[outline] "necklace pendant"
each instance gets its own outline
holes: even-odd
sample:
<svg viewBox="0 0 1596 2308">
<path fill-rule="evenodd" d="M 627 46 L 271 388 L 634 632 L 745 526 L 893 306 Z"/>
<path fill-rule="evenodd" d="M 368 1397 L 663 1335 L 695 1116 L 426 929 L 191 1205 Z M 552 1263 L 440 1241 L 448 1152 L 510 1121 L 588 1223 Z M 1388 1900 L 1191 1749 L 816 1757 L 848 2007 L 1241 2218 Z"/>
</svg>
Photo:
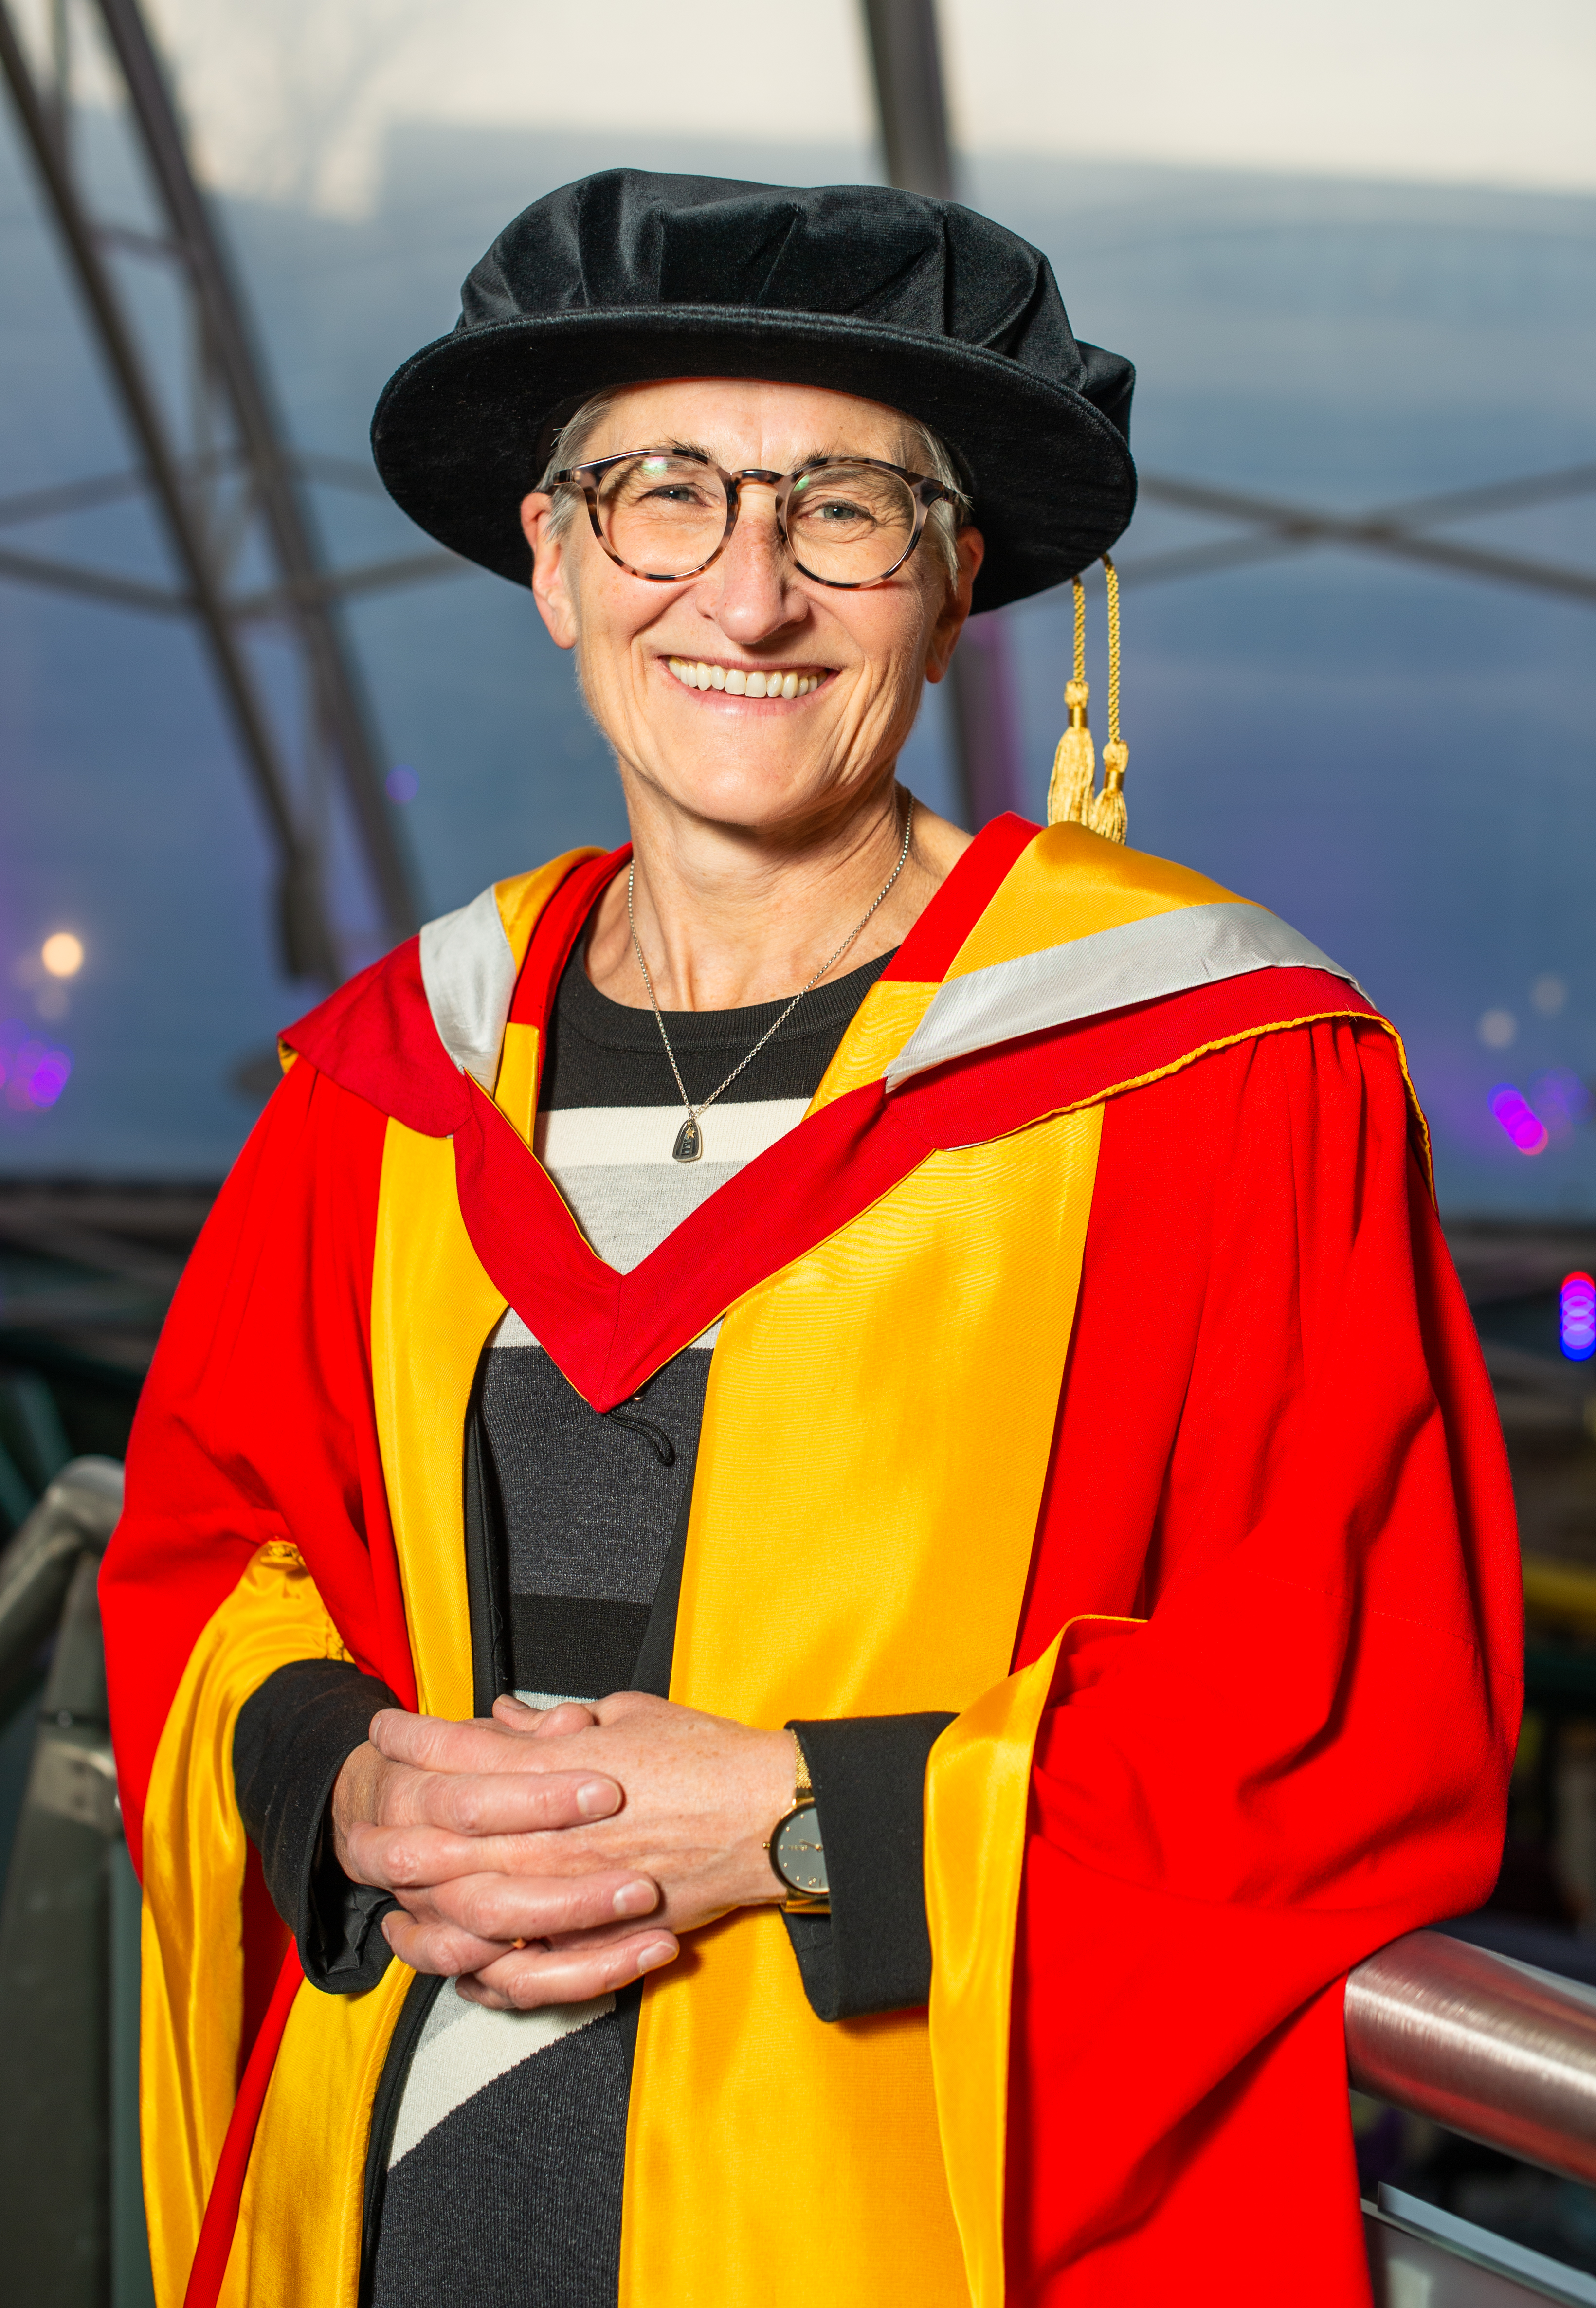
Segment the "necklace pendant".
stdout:
<svg viewBox="0 0 1596 2308">
<path fill-rule="evenodd" d="M 673 1146 L 673 1158 L 679 1163 L 690 1163 L 701 1158 L 703 1150 L 703 1136 L 696 1119 L 690 1115 L 683 1122 Z"/>
</svg>

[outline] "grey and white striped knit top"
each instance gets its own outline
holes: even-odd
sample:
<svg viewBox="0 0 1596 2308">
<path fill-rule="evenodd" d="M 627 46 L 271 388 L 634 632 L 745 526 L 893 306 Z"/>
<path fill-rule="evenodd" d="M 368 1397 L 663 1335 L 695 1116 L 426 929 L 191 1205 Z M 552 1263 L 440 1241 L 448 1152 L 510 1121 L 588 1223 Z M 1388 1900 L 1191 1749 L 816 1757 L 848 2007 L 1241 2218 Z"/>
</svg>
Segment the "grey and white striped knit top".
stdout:
<svg viewBox="0 0 1596 2308">
<path fill-rule="evenodd" d="M 384 2197 L 372 2308 L 434 2308 L 444 2299 L 491 2308 L 616 2308 L 630 2050 L 613 2001 L 522 2014 L 491 2012 L 466 2002 L 444 1985 L 418 2040 L 398 2110 Z M 601 1417 L 573 1389 L 513 1312 L 500 1322 L 487 1353 L 480 1401 L 505 1536 L 514 1686 L 528 1697 L 594 1697 L 628 1686 L 694 1460 L 716 1324 L 653 1377 L 636 1399 Z M 800 1119 L 884 957 L 813 993 L 703 1120 L 705 1154 L 691 1166 L 671 1158 L 683 1110 L 651 1011 L 628 1009 L 599 994 L 574 957 L 557 989 L 540 1098 L 536 1150 L 595 1251 L 618 1270 L 633 1269 L 704 1200 Z M 691 1096 L 706 1097 L 780 1014 L 777 1003 L 724 1012 L 667 1013 L 667 1026 Z"/>
</svg>

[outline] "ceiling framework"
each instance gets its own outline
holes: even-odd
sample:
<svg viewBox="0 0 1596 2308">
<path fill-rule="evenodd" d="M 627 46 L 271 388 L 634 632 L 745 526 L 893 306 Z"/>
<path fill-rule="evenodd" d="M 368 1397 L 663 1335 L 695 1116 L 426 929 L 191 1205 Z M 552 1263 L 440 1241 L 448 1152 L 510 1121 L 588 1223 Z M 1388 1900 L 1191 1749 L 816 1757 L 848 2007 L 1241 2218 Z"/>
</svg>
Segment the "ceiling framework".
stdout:
<svg viewBox="0 0 1596 2308">
<path fill-rule="evenodd" d="M 885 172 L 893 186 L 942 199 L 955 198 L 955 177 L 933 0 L 863 0 Z M 1016 710 L 1010 631 L 1003 610 L 968 622 L 947 674 L 948 727 L 958 806 L 964 823 L 973 830 L 1005 810 L 1023 811 L 1028 797 Z"/>
<path fill-rule="evenodd" d="M 339 615 L 342 602 L 377 590 L 462 573 L 468 564 L 436 547 L 335 569 L 323 551 L 308 493 L 316 487 L 383 495 L 369 464 L 292 449 L 279 418 L 243 293 L 191 167 L 176 109 L 136 0 L 80 0 L 116 67 L 158 220 L 108 216 L 87 194 L 74 133 L 71 0 L 50 0 L 47 56 L 30 61 L 13 0 L 0 0 L 0 65 L 138 461 L 128 469 L 0 499 L 0 578 L 192 624 L 200 634 L 276 853 L 280 956 L 289 975 L 336 984 L 359 951 L 408 934 L 418 919 L 413 879 L 384 791 L 372 713 Z M 1130 586 L 1188 579 L 1329 546 L 1587 604 L 1596 603 L 1596 573 L 1436 535 L 1446 526 L 1596 493 L 1596 465 L 1585 465 L 1347 515 L 1173 476 L 1143 473 L 1142 500 L 1230 530 L 1185 547 L 1130 553 L 1117 566 Z M 933 0 L 862 0 L 888 178 L 903 188 L 951 198 L 957 188 Z M 1000 612 L 971 622 L 949 672 L 949 727 L 959 806 L 971 826 L 1027 801 L 1006 614 Z M 137 499 L 154 506 L 166 536 L 171 574 L 165 580 L 30 549 L 29 526 Z M 177 285 L 186 309 L 190 356 L 185 412 L 159 383 L 162 363 L 142 335 L 123 267 L 154 266 Z M 353 941 L 329 903 L 330 798 L 340 796 L 369 890 L 370 923 Z M 263 641 L 289 645 L 302 710 L 289 716 L 261 661 Z"/>
<path fill-rule="evenodd" d="M 311 478 L 377 487 L 374 474 L 295 456 L 287 445 L 245 298 L 192 166 L 166 79 L 134 0 L 86 0 L 80 18 L 66 0 L 51 0 L 45 54 L 30 56 L 13 0 L 0 0 L 0 66 L 135 458 L 134 469 L 0 502 L 0 577 L 191 623 L 200 638 L 275 852 L 279 953 L 289 977 L 336 985 L 364 947 L 391 943 L 417 926 L 414 880 L 384 789 L 373 716 L 337 613 L 342 597 L 460 565 L 438 552 L 343 572 L 329 568 L 306 495 Z M 74 94 L 74 42 L 95 19 L 105 62 L 120 80 L 150 203 L 135 216 L 108 215 L 89 189 Z M 30 551 L 19 536 L 32 523 L 142 498 L 157 514 L 171 572 L 169 582 Z M 186 360 L 180 393 L 170 388 L 170 344 L 152 342 L 127 266 L 151 267 L 174 288 L 184 310 Z M 341 923 L 332 896 L 335 809 L 341 809 L 363 882 L 361 923 Z M 287 683 L 263 657 L 263 640 L 289 652 L 293 676 Z"/>
<path fill-rule="evenodd" d="M 1596 573 L 1433 537 L 1441 526 L 1596 493 L 1596 465 L 1583 466 L 1421 499 L 1350 517 L 1170 476 L 1142 473 L 1139 499 L 1196 517 L 1234 524 L 1238 533 L 1181 548 L 1131 555 L 1115 564 L 1125 583 L 1143 585 L 1214 573 L 1326 546 L 1382 555 L 1449 573 L 1596 605 Z M 955 180 L 934 0 L 862 0 L 877 99 L 881 146 L 890 182 L 909 190 L 953 198 Z M 1004 807 L 1020 807 L 1025 789 L 1017 751 L 1006 635 L 1000 614 L 970 624 L 953 663 L 955 724 L 962 797 L 973 825 Z"/>
<path fill-rule="evenodd" d="M 1240 533 L 1186 547 L 1135 555 L 1117 565 L 1126 583 L 1144 584 L 1203 574 L 1329 546 L 1390 557 L 1451 574 L 1474 578 L 1596 605 L 1596 572 L 1436 538 L 1428 532 L 1448 523 L 1479 519 L 1596 494 L 1596 464 L 1584 464 L 1549 473 L 1408 501 L 1360 516 L 1336 515 L 1266 497 L 1163 476 L 1142 475 L 1140 497 L 1176 511 L 1236 522 Z"/>
</svg>

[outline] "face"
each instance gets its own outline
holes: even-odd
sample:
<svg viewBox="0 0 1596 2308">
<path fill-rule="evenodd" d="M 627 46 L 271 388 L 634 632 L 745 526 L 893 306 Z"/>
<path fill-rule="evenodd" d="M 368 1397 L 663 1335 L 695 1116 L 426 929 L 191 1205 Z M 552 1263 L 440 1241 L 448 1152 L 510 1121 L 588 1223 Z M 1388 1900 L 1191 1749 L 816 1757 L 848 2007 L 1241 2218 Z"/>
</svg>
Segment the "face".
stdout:
<svg viewBox="0 0 1596 2308">
<path fill-rule="evenodd" d="M 663 584 L 633 575 L 608 559 L 581 504 L 563 541 L 549 534 L 550 498 L 536 492 L 524 500 L 522 518 L 534 554 L 533 591 L 548 630 L 560 647 L 574 648 L 589 707 L 615 748 L 630 799 L 720 826 L 806 831 L 848 815 L 888 780 L 918 710 L 924 681 L 941 678 L 965 616 L 982 548 L 976 530 L 961 531 L 957 584 L 928 534 L 890 579 L 856 591 L 829 587 L 799 573 L 780 540 L 770 486 L 745 482 L 737 526 L 717 561 L 694 577 Z M 682 380 L 626 388 L 582 451 L 584 462 L 628 451 L 674 445 L 700 451 L 733 473 L 750 467 L 788 473 L 821 456 L 866 456 L 907 465 L 901 418 L 884 405 L 826 391 L 753 380 Z M 791 697 L 688 685 L 671 667 L 677 663 L 793 685 Z"/>
</svg>

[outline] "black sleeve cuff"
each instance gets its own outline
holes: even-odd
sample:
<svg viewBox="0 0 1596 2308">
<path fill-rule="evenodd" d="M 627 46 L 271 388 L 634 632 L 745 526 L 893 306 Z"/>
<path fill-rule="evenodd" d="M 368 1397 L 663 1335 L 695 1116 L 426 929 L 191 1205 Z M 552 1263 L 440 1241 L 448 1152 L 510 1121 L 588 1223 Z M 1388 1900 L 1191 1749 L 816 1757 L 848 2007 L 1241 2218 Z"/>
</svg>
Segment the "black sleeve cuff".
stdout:
<svg viewBox="0 0 1596 2308">
<path fill-rule="evenodd" d="M 351 1883 L 337 1862 L 328 1825 L 329 1804 L 339 1773 L 350 1753 L 365 1741 L 373 1714 L 401 1703 L 386 1685 L 347 1662 L 322 1659 L 289 1663 L 273 1672 L 243 1706 L 233 1741 L 233 1769 L 243 1825 L 260 1852 L 266 1885 L 279 1914 L 293 1932 L 306 1979 L 332 1994 L 361 1993 L 377 1984 L 392 1959 L 378 1924 L 398 1902 L 377 1888 Z"/>
<path fill-rule="evenodd" d="M 924 1896 L 924 1781 L 930 1747 L 954 1717 L 948 1712 L 793 1723 L 809 1768 L 830 1886 L 830 1917 L 793 1915 L 785 1918 L 808 2000 L 818 2018 L 828 2021 L 924 2004 L 930 1990 L 931 1956 Z"/>
</svg>

